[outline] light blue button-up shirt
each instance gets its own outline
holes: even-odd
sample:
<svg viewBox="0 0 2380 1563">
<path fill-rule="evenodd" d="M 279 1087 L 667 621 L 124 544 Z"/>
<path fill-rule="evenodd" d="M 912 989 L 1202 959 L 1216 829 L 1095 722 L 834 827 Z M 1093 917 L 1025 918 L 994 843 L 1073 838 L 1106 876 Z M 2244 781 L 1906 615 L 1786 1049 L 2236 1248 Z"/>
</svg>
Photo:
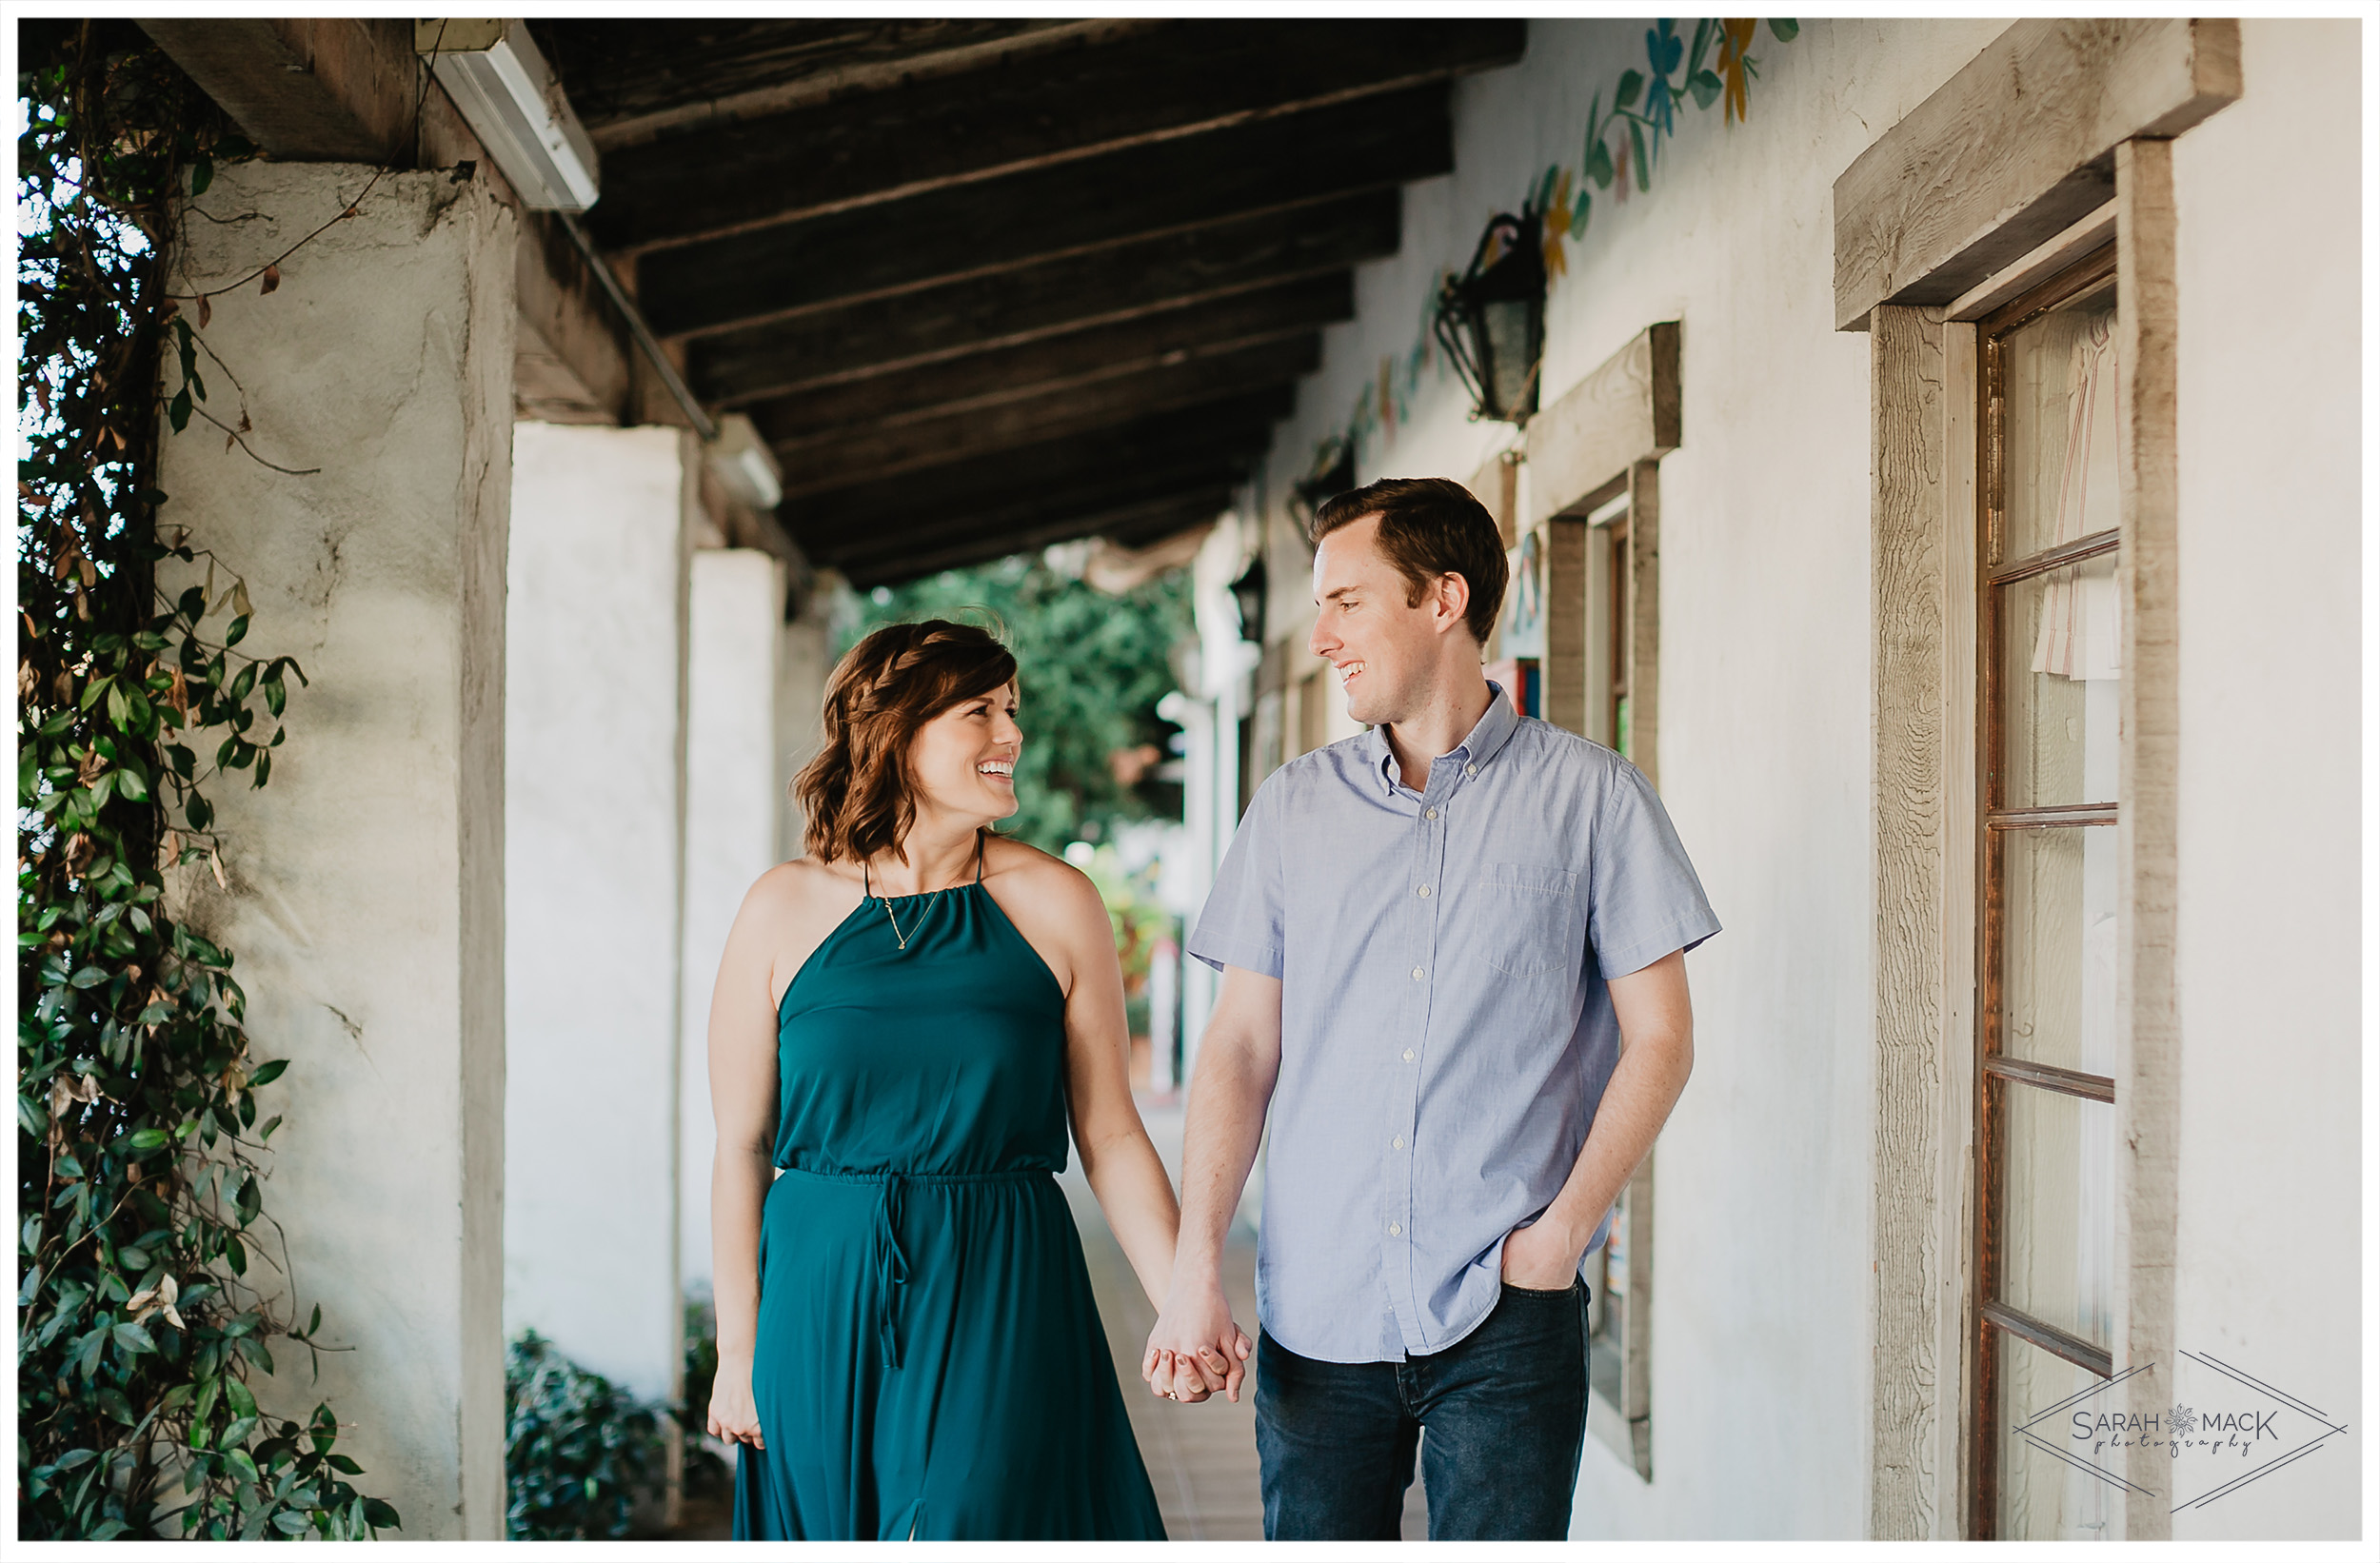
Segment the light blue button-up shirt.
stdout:
<svg viewBox="0 0 2380 1563">
<path fill-rule="evenodd" d="M 1618 1055 L 1619 1032 L 1604 981 L 1701 942 L 1720 928 L 1663 807 L 1642 773 L 1612 750 L 1515 711 L 1500 690 L 1464 742 L 1432 763 L 1424 792 L 1405 788 L 1378 729 L 1289 762 L 1261 785 L 1227 854 L 1187 950 L 1213 967 L 1237 966 L 1282 980 L 1282 1053 L 1270 1118 L 1258 1274 L 1259 1316 L 1272 1336 L 1299 1355 L 1338 1362 L 1398 1360 L 1449 1347 L 1479 1324 L 1498 1300 L 1504 1237 L 1547 1209 L 1574 1167 Z"/>
</svg>

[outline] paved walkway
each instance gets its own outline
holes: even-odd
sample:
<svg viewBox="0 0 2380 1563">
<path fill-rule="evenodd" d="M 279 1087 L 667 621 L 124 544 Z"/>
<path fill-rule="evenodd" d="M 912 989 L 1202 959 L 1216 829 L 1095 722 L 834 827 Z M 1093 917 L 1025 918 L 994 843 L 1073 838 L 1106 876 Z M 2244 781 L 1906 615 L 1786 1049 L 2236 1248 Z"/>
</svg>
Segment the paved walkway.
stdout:
<svg viewBox="0 0 2380 1563">
<path fill-rule="evenodd" d="M 1253 1375 L 1244 1381 L 1239 1404 L 1218 1396 L 1196 1405 L 1179 1405 L 1151 1395 L 1140 1376 L 1140 1359 L 1156 1315 L 1076 1166 L 1060 1177 L 1074 1210 L 1119 1379 L 1170 1540 L 1262 1540 L 1262 1510 L 1254 1435 Z M 1235 1317 L 1254 1335 L 1256 1234 L 1243 1222 L 1235 1222 L 1226 1246 L 1222 1275 Z M 1152 1139 L 1179 1189 L 1183 1114 L 1170 1098 L 1143 1096 L 1140 1104 Z M 1402 1530 L 1407 1540 L 1427 1534 L 1421 1484 L 1418 1476 L 1407 1494 Z"/>
</svg>

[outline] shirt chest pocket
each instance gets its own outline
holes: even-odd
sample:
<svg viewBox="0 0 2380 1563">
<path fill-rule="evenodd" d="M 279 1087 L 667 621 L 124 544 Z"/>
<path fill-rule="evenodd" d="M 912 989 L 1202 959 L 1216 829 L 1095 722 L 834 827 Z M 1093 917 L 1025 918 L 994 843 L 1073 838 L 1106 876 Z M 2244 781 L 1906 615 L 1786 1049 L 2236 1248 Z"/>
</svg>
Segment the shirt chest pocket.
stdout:
<svg viewBox="0 0 2380 1563">
<path fill-rule="evenodd" d="M 1572 977 L 1583 951 L 1584 928 L 1576 895 L 1577 874 L 1555 866 L 1523 863 L 1487 863 L 1471 888 L 1467 933 L 1469 946 L 1486 965 L 1510 978 Z"/>
</svg>

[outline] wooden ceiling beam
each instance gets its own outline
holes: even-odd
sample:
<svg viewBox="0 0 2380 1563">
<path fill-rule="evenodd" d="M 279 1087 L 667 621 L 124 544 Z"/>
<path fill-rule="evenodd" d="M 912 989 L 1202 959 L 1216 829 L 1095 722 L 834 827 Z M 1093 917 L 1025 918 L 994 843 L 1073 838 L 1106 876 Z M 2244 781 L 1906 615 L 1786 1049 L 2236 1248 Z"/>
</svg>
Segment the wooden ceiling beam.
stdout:
<svg viewBox="0 0 2380 1563">
<path fill-rule="evenodd" d="M 846 379 L 762 401 L 740 399 L 724 405 L 744 406 L 759 425 L 790 440 L 836 428 L 915 421 L 985 407 L 1256 345 L 1353 318 L 1352 278 L 1336 272 L 1014 345 L 861 378 Z"/>
<path fill-rule="evenodd" d="M 787 437 L 786 429 L 754 419 L 781 466 L 784 492 L 791 495 L 837 487 L 863 474 L 889 475 L 1067 434 L 1109 427 L 1157 413 L 1215 403 L 1275 387 L 1279 417 L 1294 409 L 1294 381 L 1320 366 L 1320 334 L 1309 331 L 1232 351 L 1193 357 L 1115 377 L 1083 380 L 986 406 Z"/>
<path fill-rule="evenodd" d="M 603 201 L 589 215 L 589 226 L 609 247 L 625 252 L 723 236 L 760 227 L 910 197 L 1411 88 L 1519 59 L 1527 41 L 1522 20 L 1308 21 L 1213 22 L 1161 28 L 1095 48 L 1069 49 L 987 70 L 832 102 L 606 153 Z"/>
<path fill-rule="evenodd" d="M 795 316 L 724 334 L 697 337 L 687 343 L 689 378 L 700 393 L 728 405 L 913 368 L 1092 327 L 1117 326 L 1157 313 L 1219 303 L 1253 290 L 1329 276 L 1345 287 L 1348 267 L 1395 253 L 1400 241 L 1400 191 L 1385 188 L 1218 223 L 1190 232 L 1130 243 L 1036 266 Z"/>
<path fill-rule="evenodd" d="M 639 298 L 655 328 L 664 334 L 699 333 L 834 303 L 918 290 L 938 282 L 990 274 L 1164 234 L 1184 234 L 1228 218 L 1450 172 L 1453 154 L 1447 87 L 1435 85 L 972 184 L 958 188 L 746 231 L 727 238 L 646 252 L 636 264 Z"/>
<path fill-rule="evenodd" d="M 1083 483 L 1101 484 L 1121 474 L 1148 471 L 1173 472 L 1202 462 L 1238 460 L 1262 451 L 1279 414 L 1279 394 L 1267 392 L 1208 406 L 1170 413 L 1084 434 L 1043 440 L 981 457 L 956 460 L 901 474 L 867 478 L 835 489 L 789 499 L 780 514 L 799 530 L 834 530 L 848 525 L 891 525 L 922 514 L 978 514 L 1011 505 L 1029 506 Z"/>
<path fill-rule="evenodd" d="M 652 17 L 617 20 L 537 19 L 535 32 L 600 152 L 782 112 L 811 104 L 894 89 L 995 68 L 1009 68 L 1041 52 L 1081 48 L 1161 25 L 1154 20 L 1042 20 L 884 17 L 841 19 Z"/>
<path fill-rule="evenodd" d="M 1088 472 L 1067 482 L 938 508 L 804 521 L 796 528 L 812 557 L 830 562 L 962 544 L 981 535 L 1013 535 L 1055 522 L 1232 485 L 1240 479 L 1242 458 L 1209 451 L 1151 464 L 1118 465 Z"/>
<path fill-rule="evenodd" d="M 893 584 L 945 569 L 962 568 L 1026 550 L 1088 535 L 1144 538 L 1164 536 L 1212 519 L 1231 505 L 1233 488 L 1225 485 L 1092 514 L 1066 518 L 1021 531 L 981 534 L 961 544 L 855 559 L 841 567 L 853 585 L 864 590 L 879 584 Z"/>
</svg>

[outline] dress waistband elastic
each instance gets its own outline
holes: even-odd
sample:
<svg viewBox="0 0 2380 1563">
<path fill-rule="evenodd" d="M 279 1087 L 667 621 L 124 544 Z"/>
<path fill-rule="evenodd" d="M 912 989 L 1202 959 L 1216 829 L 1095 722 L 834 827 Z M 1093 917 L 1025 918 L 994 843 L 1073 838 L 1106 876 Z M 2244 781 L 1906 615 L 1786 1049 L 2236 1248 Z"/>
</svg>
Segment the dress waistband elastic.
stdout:
<svg viewBox="0 0 2380 1563">
<path fill-rule="evenodd" d="M 852 1184 L 877 1184 L 880 1189 L 877 1216 L 870 1242 L 870 1258 L 877 1284 L 877 1329 L 880 1351 L 887 1370 L 901 1367 L 899 1332 L 900 1299 L 908 1280 L 908 1262 L 900 1236 L 903 1208 L 903 1190 L 907 1184 L 950 1185 L 1018 1183 L 1053 1177 L 1052 1169 L 1035 1168 L 979 1173 L 886 1171 L 869 1172 L 830 1172 L 785 1166 L 783 1174 L 818 1180 Z"/>
<path fill-rule="evenodd" d="M 778 1170 L 783 1173 L 827 1181 L 850 1183 L 886 1183 L 896 1180 L 914 1183 L 943 1184 L 989 1183 L 1020 1181 L 1054 1177 L 1057 1169 L 1030 1168 L 982 1172 L 932 1172 L 894 1169 L 872 1171 L 830 1171 L 806 1167 L 785 1166 Z"/>
</svg>

